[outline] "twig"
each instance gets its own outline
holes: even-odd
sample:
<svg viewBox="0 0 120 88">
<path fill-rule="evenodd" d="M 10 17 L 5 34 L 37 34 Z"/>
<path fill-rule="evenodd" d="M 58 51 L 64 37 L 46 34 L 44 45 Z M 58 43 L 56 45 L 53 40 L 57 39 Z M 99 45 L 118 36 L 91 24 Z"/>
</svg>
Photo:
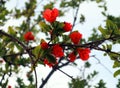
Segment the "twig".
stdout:
<svg viewBox="0 0 120 88">
<path fill-rule="evenodd" d="M 35 76 L 36 86 L 35 84 L 36 88 L 37 88 L 37 81 L 38 83 L 37 77 L 37 73 L 35 68 L 34 67 L 34 72 Z"/>
<path fill-rule="evenodd" d="M 77 7 L 76 12 L 74 17 L 73 24 L 71 32 L 72 32 L 73 29 L 75 25 L 77 18 L 77 17 L 79 10 L 80 6 L 80 2 L 79 1 L 79 6 Z"/>
<path fill-rule="evenodd" d="M 58 70 L 67 76 L 73 80 L 76 80 L 72 77 L 74 76 L 71 76 L 60 69 L 56 69 Z"/>
<path fill-rule="evenodd" d="M 101 62 L 95 55 L 91 56 L 94 57 L 98 62 L 100 64 L 111 74 L 114 74 L 109 70 L 111 69 L 109 69 L 103 64 Z"/>
</svg>

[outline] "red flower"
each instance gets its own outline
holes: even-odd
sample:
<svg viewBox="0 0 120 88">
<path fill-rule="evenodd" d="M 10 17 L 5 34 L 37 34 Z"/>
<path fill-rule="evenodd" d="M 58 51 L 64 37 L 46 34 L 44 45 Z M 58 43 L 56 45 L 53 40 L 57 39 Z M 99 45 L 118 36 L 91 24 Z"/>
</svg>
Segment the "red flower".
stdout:
<svg viewBox="0 0 120 88">
<path fill-rule="evenodd" d="M 52 54 L 56 57 L 63 57 L 64 55 L 64 53 L 62 47 L 61 48 L 59 44 L 57 44 L 53 46 L 52 50 Z"/>
<path fill-rule="evenodd" d="M 77 48 L 80 58 L 84 61 L 89 59 L 89 57 L 90 50 L 91 49 L 87 48 L 82 49 L 84 48 L 79 48 L 78 50 Z"/>
<path fill-rule="evenodd" d="M 75 31 L 71 33 L 70 36 L 71 40 L 74 44 L 78 44 L 82 37 L 82 34 L 76 31 Z"/>
<path fill-rule="evenodd" d="M 63 28 L 66 32 L 71 31 L 72 27 L 71 23 L 65 22 L 64 23 L 64 27 Z"/>
<path fill-rule="evenodd" d="M 34 40 L 34 36 L 33 36 L 32 32 L 26 32 L 24 35 L 25 42 L 26 41 Z"/>
<path fill-rule="evenodd" d="M 8 88 L 12 88 L 12 86 L 8 85 Z"/>
<path fill-rule="evenodd" d="M 59 14 L 59 13 L 58 9 L 54 8 L 53 10 L 47 9 L 43 12 L 43 18 L 47 20 L 47 21 L 51 23 L 54 22 Z"/>
<path fill-rule="evenodd" d="M 74 62 L 76 58 L 76 56 L 73 51 L 72 53 L 70 53 L 68 57 L 69 57 L 70 61 L 70 62 Z"/>
<path fill-rule="evenodd" d="M 51 63 L 46 59 L 44 59 L 44 64 L 50 66 L 48 67 L 53 67 L 53 64 Z"/>
<path fill-rule="evenodd" d="M 43 41 L 45 42 L 43 42 L 40 44 L 42 49 L 44 50 L 49 48 L 47 47 L 49 47 L 47 42 Z"/>
</svg>

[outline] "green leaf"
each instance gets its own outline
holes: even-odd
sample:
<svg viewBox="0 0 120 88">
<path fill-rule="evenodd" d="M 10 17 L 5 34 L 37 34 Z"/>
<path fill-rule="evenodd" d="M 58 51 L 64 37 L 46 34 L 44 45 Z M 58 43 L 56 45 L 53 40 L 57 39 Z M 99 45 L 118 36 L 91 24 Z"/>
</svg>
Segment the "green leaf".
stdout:
<svg viewBox="0 0 120 88">
<path fill-rule="evenodd" d="M 50 32 L 50 30 L 53 29 L 49 26 L 51 25 L 48 25 L 44 22 L 39 22 L 39 24 L 42 30 L 42 32 Z"/>
<path fill-rule="evenodd" d="M 104 0 L 96 0 L 97 3 L 99 3 L 103 1 Z"/>
<path fill-rule="evenodd" d="M 115 72 L 114 73 L 114 77 L 118 76 L 119 74 L 120 76 L 120 69 Z"/>
<path fill-rule="evenodd" d="M 80 19 L 80 23 L 81 23 L 85 22 L 85 18 L 83 14 L 81 14 Z"/>
<path fill-rule="evenodd" d="M 53 23 L 52 22 L 52 27 L 56 30 L 53 30 L 57 33 L 59 32 L 63 32 L 63 30 L 64 22 L 60 22 L 56 21 Z"/>
<path fill-rule="evenodd" d="M 91 64 L 89 62 L 85 62 L 85 68 L 90 68 Z"/>
<path fill-rule="evenodd" d="M 115 61 L 113 67 L 114 68 L 120 67 L 120 63 L 117 61 Z"/>
<path fill-rule="evenodd" d="M 118 30 L 118 29 L 117 25 L 110 20 L 107 20 L 106 23 L 107 29 L 110 30 Z"/>
<path fill-rule="evenodd" d="M 109 35 L 107 34 L 107 30 L 106 30 L 100 26 L 99 25 L 98 29 L 105 38 L 109 38 Z"/>
<path fill-rule="evenodd" d="M 36 46 L 33 51 L 32 51 L 36 58 L 39 58 L 42 54 L 43 51 L 40 46 L 41 45 L 37 46 Z"/>
<path fill-rule="evenodd" d="M 44 6 L 44 10 L 47 9 L 52 9 L 54 4 L 55 3 L 51 2 L 50 3 Z"/>
<path fill-rule="evenodd" d="M 14 35 L 16 34 L 15 29 L 14 31 L 13 27 L 9 26 L 8 31 L 9 34 Z"/>
<path fill-rule="evenodd" d="M 108 50 L 112 50 L 112 44 L 107 44 L 107 48 Z"/>
<path fill-rule="evenodd" d="M 47 56 L 48 61 L 52 63 L 56 63 L 56 59 L 53 55 L 49 54 Z"/>
<path fill-rule="evenodd" d="M 107 50 L 106 49 L 106 46 L 104 45 L 102 45 L 103 49 Z"/>
<path fill-rule="evenodd" d="M 112 53 L 107 54 L 110 56 L 111 60 L 118 60 L 120 57 L 120 55 L 113 53 Z"/>
</svg>

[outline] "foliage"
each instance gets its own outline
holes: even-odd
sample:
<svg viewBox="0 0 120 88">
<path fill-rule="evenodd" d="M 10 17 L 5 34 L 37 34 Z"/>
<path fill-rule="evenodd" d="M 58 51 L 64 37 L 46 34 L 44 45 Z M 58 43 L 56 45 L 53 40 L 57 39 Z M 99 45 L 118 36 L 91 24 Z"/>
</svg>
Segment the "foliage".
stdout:
<svg viewBox="0 0 120 88">
<path fill-rule="evenodd" d="M 96 85 L 95 88 L 106 88 L 105 85 L 105 84 L 103 80 L 100 80 L 97 87 Z"/>
<path fill-rule="evenodd" d="M 32 88 L 36 88 L 39 86 L 39 88 L 43 88 L 44 86 L 55 71 L 58 70 L 70 77 L 69 74 L 65 73 L 65 72 L 60 70 L 61 68 L 71 64 L 75 64 L 75 60 L 79 58 L 83 61 L 85 61 L 89 59 L 89 54 L 91 50 L 96 50 L 104 52 L 104 55 L 108 55 L 114 62 L 113 68 L 118 68 L 118 69 L 114 74 L 115 77 L 119 75 L 120 75 L 120 68 L 119 70 L 120 64 L 119 65 L 120 59 L 120 53 L 115 51 L 112 51 L 112 47 L 116 44 L 120 44 L 120 29 L 119 31 L 120 18 L 109 15 L 106 14 L 107 9 L 106 5 L 106 1 L 102 0 L 62 0 L 61 2 L 57 1 L 53 1 L 51 0 L 46 3 L 41 3 L 45 1 L 29 0 L 24 2 L 24 8 L 19 8 L 15 6 L 14 8 L 10 9 L 5 5 L 8 4 L 13 0 L 1 0 L 0 3 L 0 58 L 0 86 L 6 88 L 11 86 L 8 85 L 9 79 L 10 77 L 11 79 L 12 74 L 16 74 L 17 75 L 16 80 L 17 84 L 14 86 L 17 88 L 25 88 L 27 87 Z M 85 18 L 84 14 L 80 14 L 80 17 L 78 17 L 80 6 L 80 5 L 85 2 L 95 2 L 98 6 L 100 8 L 104 10 L 100 13 L 105 16 L 106 20 L 105 19 L 106 24 L 104 27 L 100 25 L 98 28 L 93 28 L 93 32 L 89 38 L 87 39 L 83 39 L 81 34 L 79 30 L 74 29 L 76 25 L 77 21 L 81 24 L 85 23 Z M 36 67 L 40 65 L 47 65 L 52 68 L 51 72 L 48 75 L 43 81 L 42 79 L 41 85 L 36 84 L 38 83 L 36 69 Z M 97 73 L 95 70 L 94 72 L 88 75 L 86 79 L 77 78 L 76 80 L 72 80 L 73 84 L 70 84 L 71 88 L 78 88 L 75 86 L 91 86 L 88 84 L 88 80 L 92 79 Z M 60 18 L 65 16 L 67 12 L 71 9 L 75 11 L 75 13 L 73 17 L 73 23 L 72 23 L 65 21 L 60 21 L 56 18 Z M 23 68 L 26 68 L 30 70 L 26 73 L 26 77 L 29 83 L 29 84 L 24 83 L 24 79 L 18 76 L 18 75 Z M 10 26 L 5 29 L 6 23 L 10 21 L 11 19 L 16 20 L 16 21 L 21 20 L 18 26 L 14 24 Z M 97 88 L 102 85 L 103 86 L 105 85 L 103 81 L 101 79 L 100 81 L 96 87 Z M 69 54 L 74 53 L 74 61 L 72 60 L 71 62 L 69 55 Z M 85 67 L 89 67 L 90 65 L 88 62 L 85 66 Z M 36 10 L 37 11 L 39 6 L 41 6 L 37 14 Z M 59 9 L 55 8 L 57 4 Z M 80 83 L 80 85 L 76 85 L 76 83 Z M 43 35 L 43 33 L 45 37 L 39 35 Z M 72 36 L 69 36 L 73 34 L 76 34 Z M 99 31 L 100 33 L 97 32 Z M 75 36 L 78 35 L 80 36 Z"/>
<path fill-rule="evenodd" d="M 69 84 L 69 88 L 94 88 L 92 87 L 97 88 L 106 88 L 106 83 L 103 83 L 105 82 L 101 79 L 97 84 L 92 85 L 90 82 L 95 80 L 94 79 L 98 74 L 98 72 L 97 71 L 93 71 L 93 72 L 88 74 L 85 79 L 84 77 L 83 79 L 83 76 L 81 76 L 71 80 L 71 82 Z M 84 65 L 84 69 L 88 69 L 87 68 L 89 69 L 91 65 L 89 62 L 86 62 Z M 83 73 L 83 75 L 87 75 L 86 74 L 85 70 L 81 70 L 81 73 Z"/>
</svg>

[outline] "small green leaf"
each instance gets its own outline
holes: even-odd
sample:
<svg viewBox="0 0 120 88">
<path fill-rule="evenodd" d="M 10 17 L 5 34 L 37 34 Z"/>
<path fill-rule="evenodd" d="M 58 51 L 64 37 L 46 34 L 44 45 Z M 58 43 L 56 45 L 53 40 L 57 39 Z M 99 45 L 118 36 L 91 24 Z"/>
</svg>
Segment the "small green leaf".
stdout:
<svg viewBox="0 0 120 88">
<path fill-rule="evenodd" d="M 50 3 L 44 6 L 44 10 L 47 9 L 52 9 L 54 4 L 55 3 L 51 2 Z"/>
<path fill-rule="evenodd" d="M 111 51 L 112 49 L 112 45 L 110 44 L 106 44 L 107 48 L 107 50 Z"/>
<path fill-rule="evenodd" d="M 36 47 L 35 47 L 33 51 L 33 55 L 34 54 L 36 58 L 39 58 L 41 55 L 43 51 L 40 46 L 40 45 Z"/>
<path fill-rule="evenodd" d="M 104 0 L 96 0 L 97 3 L 99 3 L 103 1 Z"/>
<path fill-rule="evenodd" d="M 48 61 L 52 63 L 56 63 L 56 59 L 53 55 L 49 54 L 47 56 Z"/>
<path fill-rule="evenodd" d="M 106 46 L 104 45 L 102 45 L 103 49 L 107 50 L 106 49 Z"/>
<path fill-rule="evenodd" d="M 52 28 L 44 22 L 40 22 L 39 24 L 41 28 L 42 32 L 49 32 Z"/>
<path fill-rule="evenodd" d="M 86 68 L 90 68 L 91 64 L 89 62 L 85 62 L 85 66 Z"/>
<path fill-rule="evenodd" d="M 107 29 L 110 30 L 118 30 L 118 29 L 117 25 L 110 20 L 107 20 L 106 23 Z"/>
<path fill-rule="evenodd" d="M 120 63 L 117 61 L 115 61 L 113 67 L 114 68 L 120 67 Z"/>
<path fill-rule="evenodd" d="M 10 26 L 9 25 L 8 32 L 9 34 L 14 35 L 16 34 L 15 30 Z"/>
<path fill-rule="evenodd" d="M 80 19 L 80 23 L 81 23 L 85 22 L 85 18 L 83 14 L 81 14 Z"/>
<path fill-rule="evenodd" d="M 109 38 L 109 35 L 107 35 L 107 30 L 106 30 L 100 26 L 99 25 L 98 29 L 105 38 Z"/>
<path fill-rule="evenodd" d="M 114 77 L 118 76 L 119 74 L 120 76 L 120 69 L 115 72 L 114 73 Z"/>
</svg>

